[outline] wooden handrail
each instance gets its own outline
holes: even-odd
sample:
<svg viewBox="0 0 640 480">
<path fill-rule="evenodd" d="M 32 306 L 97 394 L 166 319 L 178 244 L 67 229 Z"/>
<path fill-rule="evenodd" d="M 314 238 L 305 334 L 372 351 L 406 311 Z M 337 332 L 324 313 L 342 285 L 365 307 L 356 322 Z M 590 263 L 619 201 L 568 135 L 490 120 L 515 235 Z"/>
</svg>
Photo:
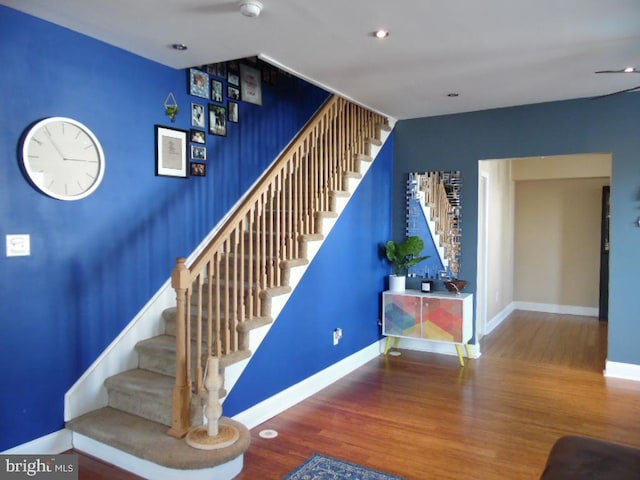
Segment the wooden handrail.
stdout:
<svg viewBox="0 0 640 480">
<path fill-rule="evenodd" d="M 173 419 L 169 434 L 178 437 L 184 436 L 190 427 L 190 411 L 191 395 L 203 392 L 203 366 L 210 356 L 222 357 L 249 348 L 242 323 L 269 315 L 265 308 L 270 289 L 283 287 L 282 262 L 302 258 L 301 242 L 304 236 L 318 233 L 318 214 L 332 210 L 332 193 L 345 190 L 345 174 L 358 171 L 358 154 L 369 154 L 369 140 L 378 138 L 380 126 L 387 123 L 384 117 L 336 96 L 327 101 L 239 204 L 208 245 L 191 265 L 187 266 L 184 258 L 178 258 L 172 277 L 172 286 L 176 290 L 177 308 L 176 331 L 176 382 L 173 394 Z"/>
</svg>

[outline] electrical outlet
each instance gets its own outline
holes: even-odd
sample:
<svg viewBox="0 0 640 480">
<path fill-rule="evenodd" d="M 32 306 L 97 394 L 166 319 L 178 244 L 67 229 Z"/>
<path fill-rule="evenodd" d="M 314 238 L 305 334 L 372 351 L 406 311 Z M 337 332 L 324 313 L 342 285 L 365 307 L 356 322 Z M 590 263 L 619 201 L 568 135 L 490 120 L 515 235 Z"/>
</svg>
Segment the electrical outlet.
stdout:
<svg viewBox="0 0 640 480">
<path fill-rule="evenodd" d="M 338 345 L 342 337 L 342 329 L 340 328 L 336 328 L 333 332 L 333 346 Z"/>
</svg>

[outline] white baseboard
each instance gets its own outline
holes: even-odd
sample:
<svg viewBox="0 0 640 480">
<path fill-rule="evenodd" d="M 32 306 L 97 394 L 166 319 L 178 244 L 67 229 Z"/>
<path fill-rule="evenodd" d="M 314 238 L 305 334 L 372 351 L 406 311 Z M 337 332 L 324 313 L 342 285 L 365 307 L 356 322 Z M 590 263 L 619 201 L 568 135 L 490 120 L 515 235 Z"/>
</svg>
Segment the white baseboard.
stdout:
<svg viewBox="0 0 640 480">
<path fill-rule="evenodd" d="M 513 310 L 522 310 L 549 313 L 573 315 L 598 317 L 599 313 L 598 308 L 592 307 L 565 305 L 550 304 L 530 302 L 515 301 Z"/>
<path fill-rule="evenodd" d="M 234 416 L 233 419 L 242 423 L 250 429 L 261 424 L 297 404 L 343 377 L 376 357 L 380 355 L 380 342 L 376 342 L 353 354 L 296 384 Z"/>
<path fill-rule="evenodd" d="M 12 448 L 1 453 L 4 454 L 33 455 L 54 455 L 72 449 L 72 437 L 70 431 L 63 429 L 25 443 Z"/>
<path fill-rule="evenodd" d="M 618 362 L 614 362 L 607 360 L 605 366 L 604 377 L 624 379 L 636 381 L 640 381 L 640 365 L 623 363 Z"/>
<path fill-rule="evenodd" d="M 484 334 L 487 335 L 489 334 L 503 322 L 515 309 L 514 302 L 512 302 L 508 305 L 500 312 L 489 321 L 486 325 Z"/>
</svg>

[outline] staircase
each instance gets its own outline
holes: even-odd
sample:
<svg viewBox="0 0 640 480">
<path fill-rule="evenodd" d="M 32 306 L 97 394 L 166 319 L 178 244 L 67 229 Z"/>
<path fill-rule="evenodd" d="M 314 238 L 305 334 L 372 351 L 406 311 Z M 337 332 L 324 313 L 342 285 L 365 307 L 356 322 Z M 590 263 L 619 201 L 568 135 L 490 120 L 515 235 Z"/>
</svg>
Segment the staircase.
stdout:
<svg viewBox="0 0 640 480">
<path fill-rule="evenodd" d="M 461 189 L 459 172 L 433 172 L 419 173 L 410 173 L 407 183 L 407 197 L 409 205 L 408 211 L 412 211 L 416 205 L 421 210 L 436 248 L 440 260 L 446 272 L 456 278 L 460 268 L 459 264 L 461 243 L 460 210 L 460 193 Z M 416 234 L 408 226 L 407 235 Z"/>
<path fill-rule="evenodd" d="M 251 331 L 268 328 L 276 316 L 314 254 L 313 250 L 323 239 L 372 160 L 371 149 L 381 145 L 381 133 L 391 130 L 385 118 L 337 97 L 332 97 L 241 202 L 199 256 L 189 266 L 184 258 L 178 258 L 172 277 L 172 285 L 176 292 L 176 305 L 163 311 L 164 332 L 135 344 L 138 366 L 105 379 L 104 385 L 108 393 L 107 405 L 67 422 L 67 428 L 74 432 L 74 447 L 110 461 L 117 456 L 119 466 L 150 478 L 232 478 L 242 469 L 242 455 L 251 442 L 248 430 L 237 422 L 223 417 L 221 421 L 234 425 L 241 433 L 239 440 L 230 447 L 212 452 L 192 449 L 182 439 L 190 427 L 203 424 L 204 366 L 210 356 L 218 356 L 223 377 L 227 369 L 233 368 L 236 379 L 259 342 L 251 339 Z M 223 385 L 220 397 L 227 395 Z"/>
</svg>

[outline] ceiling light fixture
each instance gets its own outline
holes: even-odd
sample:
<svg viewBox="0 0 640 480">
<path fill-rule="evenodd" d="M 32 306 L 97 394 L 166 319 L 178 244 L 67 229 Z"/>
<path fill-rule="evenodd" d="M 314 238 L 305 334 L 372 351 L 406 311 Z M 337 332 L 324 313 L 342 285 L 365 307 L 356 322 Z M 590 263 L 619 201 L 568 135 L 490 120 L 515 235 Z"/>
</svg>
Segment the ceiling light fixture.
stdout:
<svg viewBox="0 0 640 480">
<path fill-rule="evenodd" d="M 263 4 L 256 0 L 246 0 L 240 2 L 239 5 L 240 11 L 244 16 L 252 18 L 259 16 L 263 8 Z"/>
<path fill-rule="evenodd" d="M 184 51 L 188 49 L 188 47 L 186 44 L 180 43 L 175 43 L 171 45 L 171 48 L 178 51 Z"/>
<path fill-rule="evenodd" d="M 388 37 L 390 33 L 389 31 L 380 29 L 374 32 L 373 31 L 373 36 L 374 36 L 379 39 L 383 39 Z"/>
<path fill-rule="evenodd" d="M 458 97 L 459 97 L 460 94 L 456 92 L 449 92 L 451 93 L 447 93 L 447 97 L 453 98 Z"/>
<path fill-rule="evenodd" d="M 633 73 L 637 70 L 633 67 L 626 67 L 624 70 L 625 73 Z"/>
</svg>

